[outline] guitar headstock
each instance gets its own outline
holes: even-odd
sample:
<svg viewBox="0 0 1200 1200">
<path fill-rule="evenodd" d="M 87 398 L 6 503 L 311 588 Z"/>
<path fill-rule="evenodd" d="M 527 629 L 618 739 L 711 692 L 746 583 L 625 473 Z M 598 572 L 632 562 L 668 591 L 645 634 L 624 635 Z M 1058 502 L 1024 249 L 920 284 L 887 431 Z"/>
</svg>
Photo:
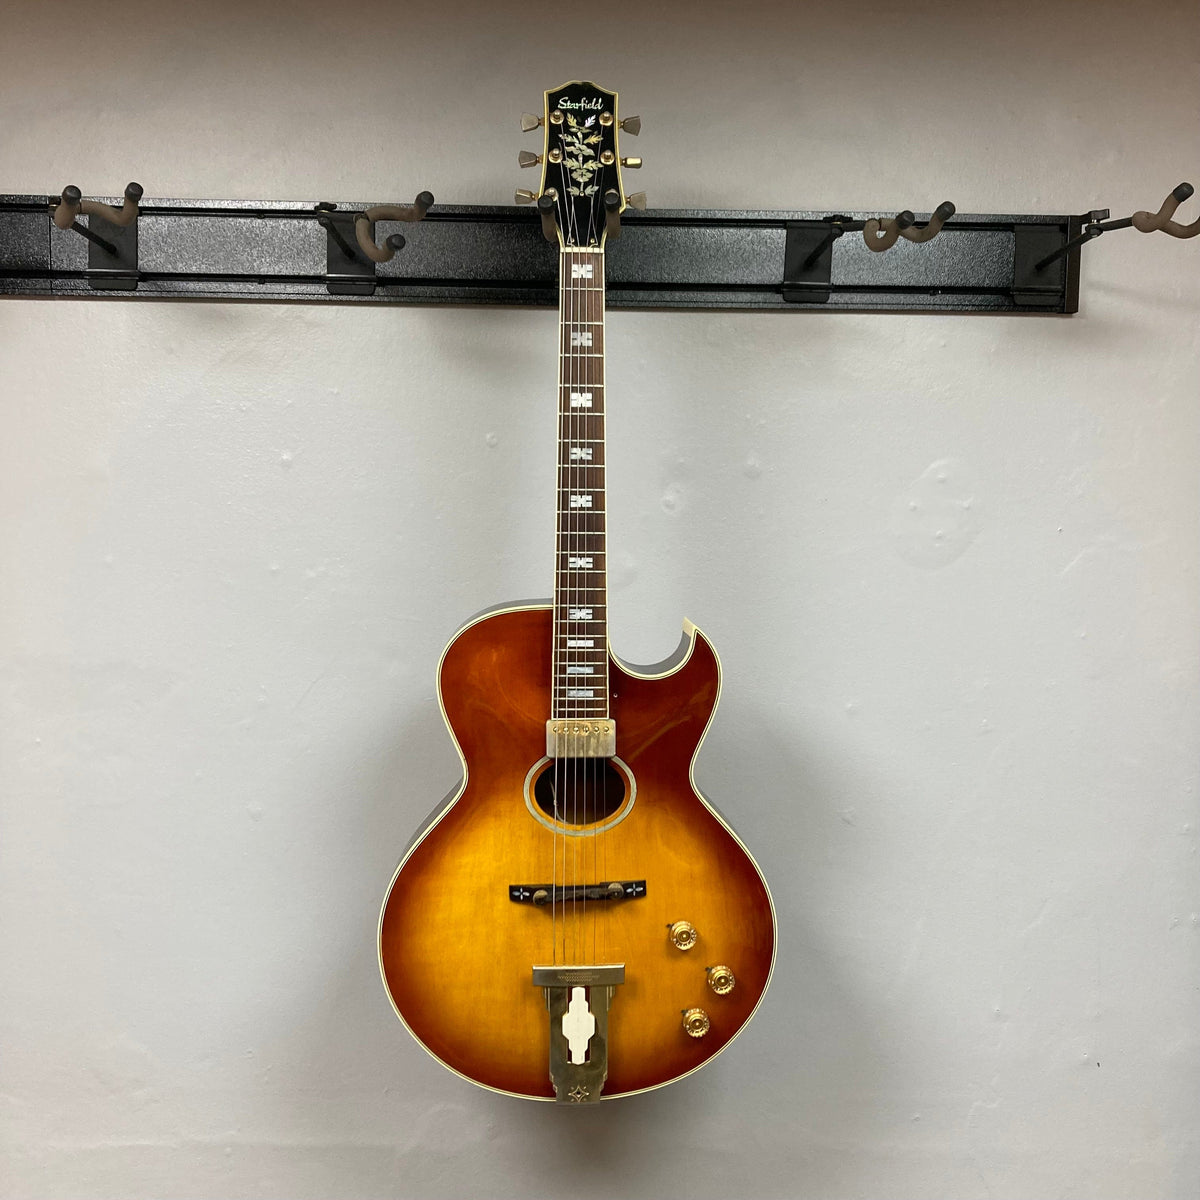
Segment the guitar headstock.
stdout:
<svg viewBox="0 0 1200 1200">
<path fill-rule="evenodd" d="M 546 92 L 542 117 L 525 114 L 521 123 L 526 132 L 541 126 L 544 134 L 542 155 L 523 150 L 519 156 L 520 166 L 542 166 L 541 184 L 537 193 L 519 192 L 517 198 L 527 202 L 548 198 L 553 204 L 554 221 L 561 247 L 603 247 L 612 214 L 623 212 L 629 203 L 644 208 L 644 196 L 626 197 L 622 179 L 622 167 L 640 167 L 641 159 L 620 157 L 618 130 L 634 135 L 640 131 L 640 118 L 619 119 L 616 94 L 589 82 L 571 82 Z"/>
</svg>

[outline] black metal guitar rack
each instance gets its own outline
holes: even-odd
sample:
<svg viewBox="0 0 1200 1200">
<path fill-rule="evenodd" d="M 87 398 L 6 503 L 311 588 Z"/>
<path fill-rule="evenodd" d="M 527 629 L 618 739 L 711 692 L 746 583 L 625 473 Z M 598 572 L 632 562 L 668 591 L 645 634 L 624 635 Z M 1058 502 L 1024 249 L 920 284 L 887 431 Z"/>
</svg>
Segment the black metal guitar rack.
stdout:
<svg viewBox="0 0 1200 1200">
<path fill-rule="evenodd" d="M 66 189 L 61 197 L 0 194 L 0 294 L 62 297 L 193 298 L 430 304 L 555 305 L 557 254 L 545 240 L 538 212 L 518 207 L 436 205 L 426 192 L 410 208 L 298 202 L 141 199 L 141 188 L 131 183 L 119 213 L 104 201 L 81 201 L 78 189 Z M 1106 210 L 1079 215 L 968 215 L 946 204 L 933 214 L 834 214 L 808 211 L 626 210 L 607 254 L 608 304 L 612 307 L 877 311 L 918 310 L 1071 314 L 1078 310 L 1080 247 L 1103 230 L 1138 224 L 1135 218 L 1105 224 Z M 404 222 L 421 221 L 406 240 L 398 232 Z M 1192 193 L 1182 184 L 1173 194 L 1175 204 Z M 1179 228 L 1164 217 L 1152 228 Z M 87 227 L 74 218 L 91 213 Z"/>
</svg>

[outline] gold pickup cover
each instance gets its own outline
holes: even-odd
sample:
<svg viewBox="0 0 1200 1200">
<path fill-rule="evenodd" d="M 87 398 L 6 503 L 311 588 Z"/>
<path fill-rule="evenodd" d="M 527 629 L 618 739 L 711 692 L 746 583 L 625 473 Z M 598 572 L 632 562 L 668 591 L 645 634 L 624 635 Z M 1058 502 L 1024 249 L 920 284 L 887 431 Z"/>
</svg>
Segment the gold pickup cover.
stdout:
<svg viewBox="0 0 1200 1200">
<path fill-rule="evenodd" d="M 551 758 L 590 758 L 613 757 L 616 753 L 616 741 L 615 720 L 592 718 L 549 719 L 546 726 L 546 755 Z"/>
</svg>

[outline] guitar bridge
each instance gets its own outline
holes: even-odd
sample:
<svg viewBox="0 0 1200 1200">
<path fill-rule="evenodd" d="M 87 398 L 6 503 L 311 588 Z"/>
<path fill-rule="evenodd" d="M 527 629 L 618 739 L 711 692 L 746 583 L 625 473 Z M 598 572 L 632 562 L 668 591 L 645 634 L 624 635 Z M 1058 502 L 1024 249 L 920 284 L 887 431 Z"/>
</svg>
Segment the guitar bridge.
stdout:
<svg viewBox="0 0 1200 1200">
<path fill-rule="evenodd" d="M 607 1018 L 615 987 L 625 980 L 624 963 L 577 966 L 534 966 L 532 982 L 544 990 L 549 1016 L 549 1074 L 558 1103 L 598 1103 L 608 1072 Z"/>
<path fill-rule="evenodd" d="M 646 896 L 646 880 L 632 880 L 561 886 L 550 885 L 509 885 L 510 901 L 542 907 L 577 901 L 607 901 L 640 898 Z"/>
</svg>

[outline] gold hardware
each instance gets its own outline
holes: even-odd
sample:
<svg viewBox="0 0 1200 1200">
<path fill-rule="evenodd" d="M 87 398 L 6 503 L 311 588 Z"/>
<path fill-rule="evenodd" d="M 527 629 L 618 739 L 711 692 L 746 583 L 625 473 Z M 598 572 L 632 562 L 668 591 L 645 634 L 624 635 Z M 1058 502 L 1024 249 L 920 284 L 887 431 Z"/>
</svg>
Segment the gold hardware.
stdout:
<svg viewBox="0 0 1200 1200">
<path fill-rule="evenodd" d="M 521 128 L 522 132 L 531 132 L 543 124 L 543 118 L 530 113 L 522 113 L 521 118 Z"/>
<path fill-rule="evenodd" d="M 640 169 L 642 166 L 642 159 L 639 157 L 625 157 L 621 159 L 622 166 L 631 169 Z"/>
<path fill-rule="evenodd" d="M 706 968 L 708 985 L 717 995 L 726 995 L 734 989 L 736 981 L 733 972 L 726 965 L 717 965 Z"/>
<path fill-rule="evenodd" d="M 615 721 L 611 719 L 551 719 L 546 726 L 546 755 L 550 758 L 595 758 L 612 757 L 616 754 L 615 733 Z"/>
<path fill-rule="evenodd" d="M 625 981 L 624 963 L 576 966 L 533 966 L 532 983 L 543 988 L 549 1015 L 549 1074 L 558 1103 L 593 1103 L 598 1101 L 608 1072 L 608 1013 L 616 987 Z M 579 1041 L 586 1041 L 586 1059 L 578 1051 Z M 585 1025 L 590 1025 L 590 1033 L 580 1031 L 580 1017 Z M 564 1018 L 573 1022 L 569 1031 L 564 1023 Z"/>
<path fill-rule="evenodd" d="M 612 112 L 605 111 L 600 114 L 599 121 L 600 125 L 606 127 L 612 125 L 614 120 Z"/>
<path fill-rule="evenodd" d="M 557 163 L 561 162 L 563 157 L 561 149 L 555 148 L 550 150 L 548 157 L 549 161 L 553 163 Z"/>
<path fill-rule="evenodd" d="M 543 195 L 549 196 L 552 200 L 557 201 L 558 197 L 557 189 L 548 186 L 543 193 Z"/>
<path fill-rule="evenodd" d="M 703 1009 L 696 1007 L 683 1012 L 683 1030 L 692 1038 L 702 1038 L 709 1032 L 711 1025 L 710 1018 Z"/>
<path fill-rule="evenodd" d="M 647 198 L 645 192 L 638 192 L 627 195 L 626 201 L 629 206 L 640 210 L 645 210 L 647 206 Z"/>
<path fill-rule="evenodd" d="M 675 922 L 668 927 L 670 941 L 680 950 L 690 950 L 696 943 L 698 936 L 697 930 L 689 922 L 681 920 Z"/>
<path fill-rule="evenodd" d="M 551 123 L 558 125 L 563 124 L 563 115 L 561 111 L 556 110 L 551 113 L 550 119 Z"/>
<path fill-rule="evenodd" d="M 636 137 L 640 133 L 641 125 L 641 117 L 636 115 L 625 118 L 620 121 L 620 129 L 624 132 Z"/>
<path fill-rule="evenodd" d="M 528 150 L 520 150 L 518 154 L 518 162 L 520 167 L 525 168 L 534 167 L 542 162 L 542 157 Z"/>
<path fill-rule="evenodd" d="M 600 158 L 601 162 L 606 165 L 613 163 L 615 158 L 613 152 L 609 150 L 606 150 L 601 153 Z"/>
<path fill-rule="evenodd" d="M 537 196 L 534 192 L 523 189 L 517 189 L 515 193 L 515 202 L 518 204 L 528 204 L 536 202 Z"/>
</svg>

